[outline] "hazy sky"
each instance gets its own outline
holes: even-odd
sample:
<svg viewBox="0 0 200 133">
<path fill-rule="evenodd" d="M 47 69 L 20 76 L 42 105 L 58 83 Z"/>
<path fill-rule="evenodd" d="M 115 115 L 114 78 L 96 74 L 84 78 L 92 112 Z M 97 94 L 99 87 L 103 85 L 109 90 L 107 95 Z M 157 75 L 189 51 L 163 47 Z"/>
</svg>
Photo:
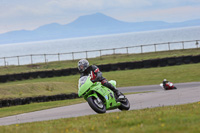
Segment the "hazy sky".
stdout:
<svg viewBox="0 0 200 133">
<path fill-rule="evenodd" d="M 158 20 L 169 22 L 178 22 L 193 19 L 200 19 L 200 0 L 0 0 L 0 33 L 8 32 L 9 31 L 25 29 L 26 30 L 32 30 L 42 25 L 56 22 L 60 24 L 66 24 L 76 19 L 80 16 L 84 15 L 91 14 L 98 12 L 103 13 L 119 20 L 131 22 L 147 21 Z"/>
</svg>

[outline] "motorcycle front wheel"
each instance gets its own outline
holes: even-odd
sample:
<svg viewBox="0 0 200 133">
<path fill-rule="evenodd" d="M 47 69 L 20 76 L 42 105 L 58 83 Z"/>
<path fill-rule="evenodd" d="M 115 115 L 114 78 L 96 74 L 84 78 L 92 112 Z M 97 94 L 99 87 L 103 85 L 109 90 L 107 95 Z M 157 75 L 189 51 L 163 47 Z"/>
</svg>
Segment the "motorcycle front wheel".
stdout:
<svg viewBox="0 0 200 133">
<path fill-rule="evenodd" d="M 98 98 L 98 100 L 96 97 L 90 96 L 92 97 L 88 97 L 87 100 L 88 103 L 91 108 L 97 113 L 105 113 L 106 112 L 106 108 L 102 101 L 100 101 L 102 100 Z"/>
</svg>

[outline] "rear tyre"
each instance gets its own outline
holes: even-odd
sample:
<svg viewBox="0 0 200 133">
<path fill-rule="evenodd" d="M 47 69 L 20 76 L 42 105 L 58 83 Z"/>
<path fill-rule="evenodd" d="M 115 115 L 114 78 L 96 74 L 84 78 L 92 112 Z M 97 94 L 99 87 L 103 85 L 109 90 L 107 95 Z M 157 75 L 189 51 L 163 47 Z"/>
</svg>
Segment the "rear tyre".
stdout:
<svg viewBox="0 0 200 133">
<path fill-rule="evenodd" d="M 126 100 L 120 101 L 121 105 L 117 108 L 120 110 L 129 110 L 130 108 L 130 104 L 127 98 L 124 99 Z"/>
<path fill-rule="evenodd" d="M 175 86 L 173 89 L 177 89 Z"/>
<path fill-rule="evenodd" d="M 104 104 L 101 100 L 96 98 L 97 97 L 88 97 L 87 100 L 88 103 L 91 108 L 97 113 L 105 113 L 106 112 L 106 108 Z"/>
</svg>

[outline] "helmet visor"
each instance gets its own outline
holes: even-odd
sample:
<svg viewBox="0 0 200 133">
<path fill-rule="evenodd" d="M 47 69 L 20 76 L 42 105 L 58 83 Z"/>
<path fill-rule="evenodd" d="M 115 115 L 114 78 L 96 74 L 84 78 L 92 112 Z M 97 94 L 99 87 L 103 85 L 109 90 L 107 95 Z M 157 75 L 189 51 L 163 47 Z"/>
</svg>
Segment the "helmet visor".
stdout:
<svg viewBox="0 0 200 133">
<path fill-rule="evenodd" d="M 79 67 L 79 71 L 83 72 L 85 69 L 84 65 L 79 65 L 78 69 Z"/>
</svg>

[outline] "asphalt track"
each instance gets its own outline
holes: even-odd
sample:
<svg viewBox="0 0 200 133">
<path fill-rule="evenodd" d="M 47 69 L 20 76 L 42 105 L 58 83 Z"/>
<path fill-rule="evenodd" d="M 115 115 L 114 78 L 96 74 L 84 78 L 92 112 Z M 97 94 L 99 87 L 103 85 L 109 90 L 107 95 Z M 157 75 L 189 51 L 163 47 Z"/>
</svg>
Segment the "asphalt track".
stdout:
<svg viewBox="0 0 200 133">
<path fill-rule="evenodd" d="M 191 103 L 200 101 L 200 82 L 192 82 L 190 83 L 183 83 L 175 84 L 175 86 L 179 89 L 175 90 L 171 90 L 167 91 L 162 90 L 160 86 L 158 85 L 141 86 L 135 87 L 127 87 L 119 88 L 123 93 L 132 92 L 155 91 L 153 92 L 136 94 L 126 95 L 129 100 L 131 105 L 130 110 L 134 110 L 148 108 L 149 108 L 164 106 Z M 55 108 L 39 111 L 11 116 L 2 118 L 0 118 L 0 125 L 6 125 L 24 123 L 29 122 L 40 121 L 57 119 L 82 116 L 96 114 L 89 106 L 88 103 L 80 103 L 82 104 L 78 104 L 67 106 Z M 106 113 L 119 111 L 118 109 L 114 109 L 116 110 L 106 111 L 108 112 Z"/>
</svg>

